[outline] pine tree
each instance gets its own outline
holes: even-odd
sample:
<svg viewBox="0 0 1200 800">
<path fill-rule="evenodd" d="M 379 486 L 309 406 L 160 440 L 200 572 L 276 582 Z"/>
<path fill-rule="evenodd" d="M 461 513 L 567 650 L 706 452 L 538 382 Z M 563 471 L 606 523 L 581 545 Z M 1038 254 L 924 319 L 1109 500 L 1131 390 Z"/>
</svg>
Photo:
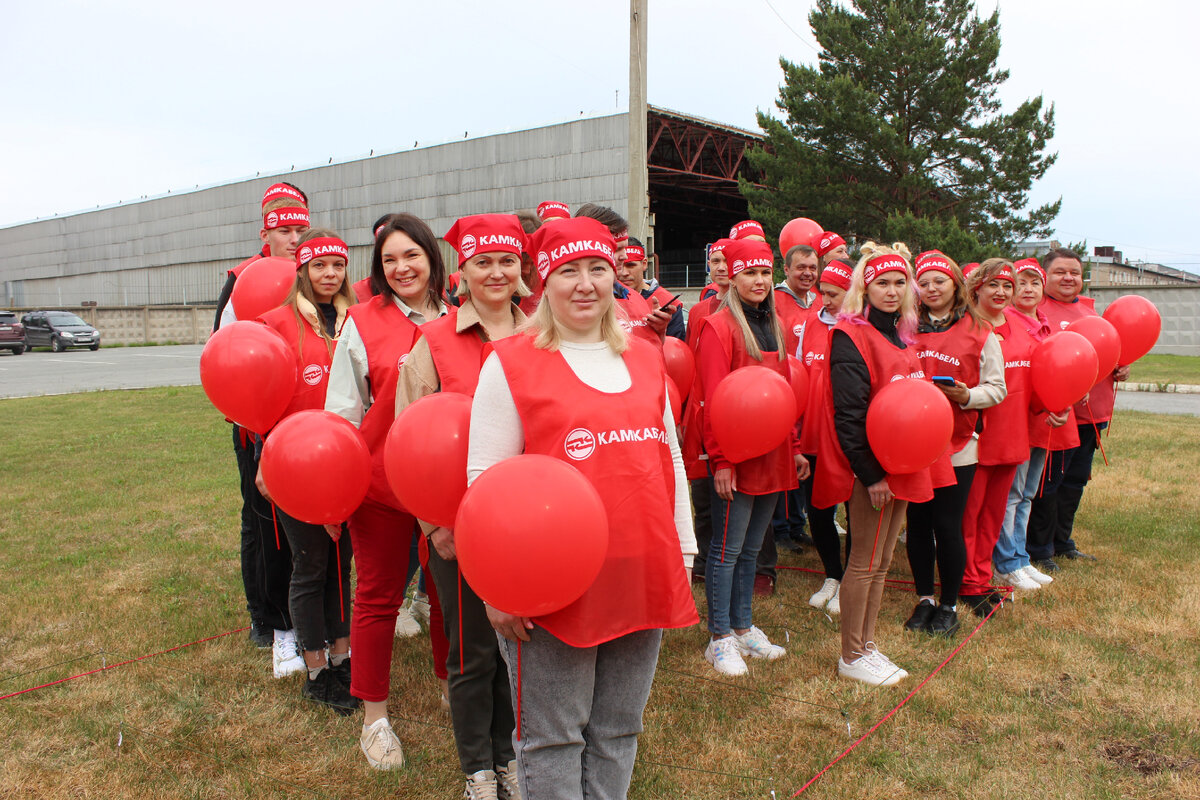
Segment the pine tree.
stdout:
<svg viewBox="0 0 1200 800">
<path fill-rule="evenodd" d="M 741 190 L 749 202 L 751 215 L 775 231 L 794 216 L 812 217 L 829 229 L 864 240 L 907 241 L 914 250 L 937 248 L 962 262 L 1008 253 L 1017 240 L 1048 235 L 1062 199 L 1027 211 L 1029 187 L 1055 162 L 1056 154 L 1043 152 L 1054 131 L 1053 104 L 1043 111 L 1042 96 L 1027 100 L 1011 113 L 1002 113 L 996 90 L 1010 75 L 995 66 L 1001 45 L 998 11 L 985 20 L 977 17 L 972 0 L 852 0 L 852 9 L 828 0 L 819 0 L 808 18 L 821 49 L 818 69 L 779 59 L 786 78 L 777 102 L 783 121 L 760 112 L 757 121 L 766 133 L 765 146 L 749 153 L 750 163 L 764 174 L 764 187 L 741 180 Z"/>
</svg>

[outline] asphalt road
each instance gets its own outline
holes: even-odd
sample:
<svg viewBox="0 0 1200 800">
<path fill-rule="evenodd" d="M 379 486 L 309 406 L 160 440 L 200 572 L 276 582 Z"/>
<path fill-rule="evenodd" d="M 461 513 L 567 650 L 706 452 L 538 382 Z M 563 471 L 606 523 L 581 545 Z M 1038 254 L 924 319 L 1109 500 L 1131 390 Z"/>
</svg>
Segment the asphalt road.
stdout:
<svg viewBox="0 0 1200 800">
<path fill-rule="evenodd" d="M 1200 415 L 1200 394 L 1165 393 L 1157 392 L 1136 392 L 1118 391 L 1116 397 L 1116 409 L 1135 410 L 1161 414 L 1184 415 Z"/>
<path fill-rule="evenodd" d="M 199 359 L 203 344 L 128 348 L 103 348 L 94 352 L 82 349 L 56 353 L 41 349 L 14 356 L 8 351 L 0 351 L 0 398 L 7 398 L 63 394 L 100 390 L 144 388 L 162 386 L 195 385 L 199 383 Z"/>
</svg>

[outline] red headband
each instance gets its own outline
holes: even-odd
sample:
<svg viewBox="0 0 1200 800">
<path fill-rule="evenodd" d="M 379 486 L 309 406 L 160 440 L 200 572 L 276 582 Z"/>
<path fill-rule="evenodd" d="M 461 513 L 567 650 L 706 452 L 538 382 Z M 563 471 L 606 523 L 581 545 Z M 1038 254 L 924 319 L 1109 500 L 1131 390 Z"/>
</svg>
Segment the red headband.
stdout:
<svg viewBox="0 0 1200 800">
<path fill-rule="evenodd" d="M 822 257 L 839 246 L 845 245 L 845 241 L 841 236 L 834 232 L 824 232 L 818 243 L 817 248 L 818 256 Z"/>
<path fill-rule="evenodd" d="M 977 262 L 972 262 L 962 266 L 962 270 L 964 278 L 968 276 L 976 269 L 981 265 Z"/>
<path fill-rule="evenodd" d="M 1015 262 L 1014 267 L 1017 275 L 1025 271 L 1034 272 L 1041 281 L 1044 287 L 1046 280 L 1046 275 L 1044 270 L 1035 258 L 1027 258 Z"/>
<path fill-rule="evenodd" d="M 875 279 L 888 272 L 901 272 L 908 276 L 908 265 L 904 258 L 899 255 L 890 254 L 876 256 L 868 260 L 863 273 L 865 285 L 869 286 Z"/>
<path fill-rule="evenodd" d="M 276 183 L 269 187 L 265 192 L 262 201 L 262 207 L 265 208 L 269 203 L 277 200 L 286 199 L 295 200 L 301 205 L 306 205 L 306 200 L 303 193 L 291 186 L 284 183 Z"/>
<path fill-rule="evenodd" d="M 941 272 L 954 280 L 954 275 L 950 263 L 943 253 L 935 250 L 926 252 L 917 257 L 915 264 L 915 273 L 914 280 L 919 280 L 922 275 L 931 271 Z"/>
<path fill-rule="evenodd" d="M 511 214 L 482 214 L 464 217 L 457 220 L 444 237 L 445 241 L 452 245 L 458 254 L 458 265 L 460 266 L 477 253 L 500 252 L 511 253 L 520 256 L 526 245 L 526 236 L 518 218 Z"/>
<path fill-rule="evenodd" d="M 1014 270 L 1009 266 L 1003 266 L 997 274 L 992 277 L 992 280 L 999 279 L 1008 281 L 1013 285 L 1014 289 L 1016 284 Z"/>
<path fill-rule="evenodd" d="M 628 242 L 629 234 L 627 227 L 613 234 L 615 242 L 618 247 L 623 246 Z"/>
<path fill-rule="evenodd" d="M 753 220 L 745 220 L 734 225 L 729 232 L 729 238 L 733 240 L 740 240 L 752 235 L 757 235 L 765 238 L 765 233 L 760 223 Z"/>
<path fill-rule="evenodd" d="M 603 258 L 611 266 L 615 266 L 615 256 L 616 242 L 606 226 L 594 219 L 586 217 L 575 217 L 541 227 L 533 236 L 530 246 L 530 252 L 535 254 L 535 261 L 539 275 L 543 281 L 555 270 L 572 261 L 587 257 Z"/>
<path fill-rule="evenodd" d="M 825 283 L 839 287 L 844 290 L 848 290 L 851 284 L 852 270 L 839 261 L 835 261 L 828 264 L 821 274 L 818 283 Z"/>
<path fill-rule="evenodd" d="M 541 202 L 537 207 L 536 212 L 539 218 L 543 221 L 550 219 L 567 219 L 571 217 L 569 207 L 565 203 L 554 201 Z"/>
<path fill-rule="evenodd" d="M 773 268 L 774 264 L 773 256 L 770 246 L 764 242 L 742 239 L 731 242 L 724 251 L 728 265 L 729 277 L 733 278 L 742 271 L 749 268 L 765 267 Z"/>
<path fill-rule="evenodd" d="M 295 256 L 297 271 L 312 260 L 323 257 L 332 256 L 340 257 L 348 261 L 348 248 L 344 241 L 337 237 L 316 237 L 305 242 L 297 248 Z"/>
<path fill-rule="evenodd" d="M 287 207 L 267 212 L 264 216 L 264 229 L 271 230 L 281 227 L 296 226 L 310 227 L 310 218 L 308 210 L 302 207 Z"/>
<path fill-rule="evenodd" d="M 640 262 L 645 260 L 646 256 L 644 247 L 637 245 L 628 245 L 626 251 L 626 262 Z"/>
<path fill-rule="evenodd" d="M 721 238 L 709 246 L 709 256 L 715 253 L 723 253 L 726 249 L 734 240 L 727 238 Z"/>
</svg>

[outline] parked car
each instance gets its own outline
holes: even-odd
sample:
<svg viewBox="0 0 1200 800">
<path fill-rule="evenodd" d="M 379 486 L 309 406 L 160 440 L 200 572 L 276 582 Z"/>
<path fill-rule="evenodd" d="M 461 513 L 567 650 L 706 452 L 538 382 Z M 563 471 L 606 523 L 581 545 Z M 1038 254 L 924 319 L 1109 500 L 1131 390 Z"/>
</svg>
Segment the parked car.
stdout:
<svg viewBox="0 0 1200 800">
<path fill-rule="evenodd" d="M 14 355 L 21 355 L 26 348 L 24 329 L 15 312 L 9 311 L 0 311 L 0 349 L 10 349 Z"/>
<path fill-rule="evenodd" d="M 25 346 L 30 349 L 43 346 L 49 347 L 55 352 L 61 352 L 71 347 L 86 347 L 94 351 L 100 348 L 100 332 L 73 313 L 60 311 L 36 311 L 26 314 L 22 319 L 25 337 Z"/>
</svg>

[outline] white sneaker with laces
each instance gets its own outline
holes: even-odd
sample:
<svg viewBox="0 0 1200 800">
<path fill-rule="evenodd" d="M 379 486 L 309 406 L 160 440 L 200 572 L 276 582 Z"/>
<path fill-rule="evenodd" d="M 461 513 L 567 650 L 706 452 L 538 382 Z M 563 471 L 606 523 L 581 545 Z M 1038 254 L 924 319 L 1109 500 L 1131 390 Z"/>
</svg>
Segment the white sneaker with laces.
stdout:
<svg viewBox="0 0 1200 800">
<path fill-rule="evenodd" d="M 522 800 L 522 795 L 519 787 L 516 760 L 510 760 L 507 765 L 497 767 L 496 774 L 497 793 L 499 800 Z"/>
<path fill-rule="evenodd" d="M 1031 564 L 1021 567 L 1021 570 L 1028 578 L 1044 586 L 1054 581 L 1053 577 L 1042 572 Z"/>
<path fill-rule="evenodd" d="M 711 640 L 705 650 L 705 657 L 718 673 L 733 676 L 740 676 L 748 673 L 748 669 L 739 651 L 738 643 L 733 636 Z"/>
<path fill-rule="evenodd" d="M 1035 581 L 1030 577 L 1020 568 L 1010 573 L 997 573 L 997 578 L 1005 584 L 1021 590 L 1035 590 L 1041 588 L 1041 584 Z"/>
<path fill-rule="evenodd" d="M 407 604 L 413 617 L 423 625 L 428 626 L 430 618 L 430 602 L 427 594 L 423 592 L 415 592 Z"/>
<path fill-rule="evenodd" d="M 495 771 L 487 768 L 468 775 L 463 795 L 463 800 L 498 800 L 497 776 Z"/>
<path fill-rule="evenodd" d="M 840 583 L 838 589 L 826 605 L 825 610 L 832 615 L 840 615 Z"/>
<path fill-rule="evenodd" d="M 839 536 L 843 536 L 847 535 L 847 531 L 840 525 L 840 523 L 835 520 L 835 528 L 836 532 Z"/>
<path fill-rule="evenodd" d="M 824 608 L 828 603 L 838 592 L 840 585 L 840 581 L 830 578 L 826 578 L 820 589 L 809 598 L 808 604 L 815 608 Z"/>
<path fill-rule="evenodd" d="M 405 638 L 419 635 L 422 631 L 420 623 L 417 621 L 409 607 L 403 605 L 399 610 L 396 623 L 395 632 L 395 638 Z"/>
<path fill-rule="evenodd" d="M 771 643 L 765 633 L 755 626 L 751 626 L 750 630 L 744 634 L 736 634 L 732 637 L 736 640 L 739 653 L 744 656 L 769 660 L 774 660 L 783 656 L 786 652 L 784 647 Z"/>
<path fill-rule="evenodd" d="M 866 656 L 872 659 L 884 670 L 885 674 L 893 674 L 897 676 L 897 681 L 901 680 L 908 677 L 909 673 L 905 670 L 897 665 L 879 651 L 874 642 L 868 642 L 863 646 L 866 651 Z"/>
<path fill-rule="evenodd" d="M 384 717 L 368 726 L 363 726 L 360 738 L 360 746 L 370 765 L 374 768 L 382 770 L 401 769 L 404 765 L 404 756 L 400 741 L 390 726 L 388 719 Z"/>
<path fill-rule="evenodd" d="M 307 672 L 307 666 L 299 650 L 294 630 L 283 631 L 275 628 L 272 650 L 273 660 L 273 673 L 275 678 L 283 678 L 301 672 Z"/>
<path fill-rule="evenodd" d="M 897 674 L 887 672 L 883 666 L 868 655 L 864 655 L 848 663 L 841 657 L 838 662 L 838 672 L 839 676 L 856 680 L 874 686 L 892 686 L 900 680 Z"/>
</svg>

